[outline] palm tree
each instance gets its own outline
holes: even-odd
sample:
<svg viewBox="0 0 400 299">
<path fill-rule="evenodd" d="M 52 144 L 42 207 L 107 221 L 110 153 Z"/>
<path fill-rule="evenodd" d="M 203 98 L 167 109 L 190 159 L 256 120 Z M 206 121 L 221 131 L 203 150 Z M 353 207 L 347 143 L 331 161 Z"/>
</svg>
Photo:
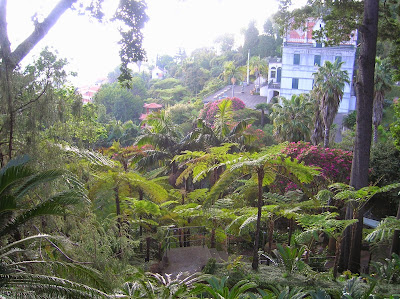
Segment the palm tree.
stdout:
<svg viewBox="0 0 400 299">
<path fill-rule="evenodd" d="M 252 73 L 255 74 L 258 79 L 258 83 L 260 89 L 261 87 L 261 76 L 268 73 L 268 64 L 265 60 L 260 58 L 260 56 L 252 56 L 250 60 L 250 65 Z"/>
<path fill-rule="evenodd" d="M 63 215 L 66 207 L 84 202 L 90 203 L 83 185 L 72 173 L 64 170 L 49 170 L 36 173 L 27 166 L 29 160 L 26 156 L 11 160 L 7 165 L 0 170 L 0 237 L 13 233 L 16 240 L 21 238 L 18 228 L 30 220 L 37 217 L 47 215 Z M 49 182 L 59 181 L 63 182 L 66 189 L 56 194 L 50 195 L 46 198 L 39 198 L 38 202 L 32 206 L 26 204 L 24 197 L 42 185 Z M 29 202 L 35 202 L 34 198 Z"/>
<path fill-rule="evenodd" d="M 197 120 L 197 127 L 183 139 L 187 147 L 194 147 L 197 149 L 203 149 L 212 146 L 218 146 L 224 143 L 233 142 L 238 143 L 241 147 L 248 146 L 255 137 L 245 133 L 245 131 L 252 122 L 251 119 L 242 120 L 235 124 L 233 118 L 232 101 L 229 99 L 224 99 L 218 105 L 218 112 L 212 125 L 207 124 L 204 120 L 200 119 Z"/>
<path fill-rule="evenodd" d="M 344 62 L 340 62 L 337 59 L 335 62 L 325 61 L 324 65 L 319 68 L 318 72 L 314 73 L 314 92 L 318 97 L 319 103 L 319 107 L 325 129 L 324 132 L 324 147 L 329 147 L 329 142 L 330 128 L 338 111 L 339 105 L 343 97 L 343 91 L 346 83 L 350 83 L 349 77 L 347 71 L 342 71 L 341 68 Z"/>
<path fill-rule="evenodd" d="M 28 293 L 33 297 L 37 296 L 74 298 L 104 298 L 108 297 L 105 291 L 106 285 L 98 272 L 69 258 L 52 240 L 53 236 L 41 233 L 22 238 L 19 229 L 23 226 L 25 231 L 29 230 L 27 224 L 30 220 L 47 215 L 65 215 L 66 207 L 83 203 L 90 203 L 83 186 L 72 173 L 62 170 L 50 170 L 38 172 L 32 171 L 27 165 L 29 160 L 26 156 L 12 160 L 0 170 L 0 296 L 25 297 Z M 36 252 L 37 245 L 42 246 L 49 246 L 54 248 L 70 262 L 63 262 L 44 259 L 44 251 Z M 89 281 L 98 289 L 63 278 L 41 273 L 54 273 L 57 269 L 61 269 L 72 276 L 79 276 L 81 281 Z M 45 185 L 58 181 L 66 189 L 57 193 L 44 196 L 40 189 L 46 190 Z M 31 273 L 32 269 L 36 269 L 37 273 Z M 16 241 L 9 242 L 12 238 Z M 29 201 L 25 200 L 29 195 Z"/>
<path fill-rule="evenodd" d="M 257 110 L 261 110 L 261 124 L 260 124 L 262 128 L 264 128 L 265 114 L 265 110 L 269 111 L 270 110 L 272 105 L 268 103 L 260 103 L 255 106 L 255 107 Z"/>
<path fill-rule="evenodd" d="M 374 135 L 373 139 L 375 145 L 378 141 L 378 127 L 382 120 L 383 112 L 383 105 L 385 93 L 391 89 L 392 79 L 392 72 L 390 66 L 386 60 L 382 60 L 377 57 L 375 65 L 375 83 L 374 81 L 375 86 L 373 108 L 373 115 Z"/>
<path fill-rule="evenodd" d="M 244 176 L 250 175 L 252 179 L 257 181 L 258 190 L 257 215 L 257 219 L 255 235 L 255 241 L 253 253 L 253 259 L 252 266 L 254 270 L 258 270 L 258 260 L 259 238 L 263 203 L 263 187 L 268 185 L 274 182 L 276 177 L 281 176 L 285 176 L 291 178 L 300 188 L 303 183 L 312 182 L 313 176 L 319 173 L 315 167 L 310 167 L 303 164 L 299 164 L 297 160 L 293 160 L 283 157 L 281 153 L 284 144 L 268 148 L 262 152 L 252 154 L 246 153 L 240 153 L 234 160 L 226 162 L 227 170 L 221 176 L 218 181 L 211 189 L 209 195 L 209 201 L 214 201 L 221 193 L 225 192 L 226 188 L 233 181 Z"/>
<path fill-rule="evenodd" d="M 313 113 L 312 109 L 313 105 L 309 96 L 305 94 L 300 95 L 293 95 L 289 101 L 283 97 L 280 98 L 282 104 L 274 104 L 272 107 L 272 112 L 271 117 L 273 120 L 274 130 L 274 134 L 278 140 L 291 142 L 306 141 L 310 139 L 310 125 L 312 122 Z"/>
</svg>

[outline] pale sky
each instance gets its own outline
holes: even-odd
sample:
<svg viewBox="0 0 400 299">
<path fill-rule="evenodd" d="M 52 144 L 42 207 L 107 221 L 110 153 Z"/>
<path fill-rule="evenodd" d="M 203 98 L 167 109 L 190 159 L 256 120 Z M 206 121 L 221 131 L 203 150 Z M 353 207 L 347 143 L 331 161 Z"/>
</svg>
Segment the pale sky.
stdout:
<svg viewBox="0 0 400 299">
<path fill-rule="evenodd" d="M 178 48 L 185 48 L 188 55 L 196 48 L 205 47 L 212 47 L 215 38 L 225 33 L 235 34 L 237 44 L 242 42 L 241 29 L 247 27 L 251 20 L 255 20 L 261 33 L 263 25 L 267 18 L 277 11 L 279 3 L 275 0 L 147 0 L 149 20 L 144 31 L 144 46 L 150 63 L 154 63 L 156 55 L 167 54 L 173 56 L 177 53 Z M 75 12 L 68 11 L 58 22 L 24 62 L 25 64 L 32 61 L 32 56 L 37 55 L 44 46 L 49 45 L 58 51 L 60 57 L 67 58 L 70 63 L 69 69 L 78 72 L 78 78 L 70 80 L 77 85 L 87 84 L 93 82 L 98 78 L 104 77 L 119 64 L 118 47 L 117 43 L 119 36 L 117 29 L 108 23 L 104 25 L 89 21 L 87 17 L 77 16 Z M 8 4 L 8 16 L 9 36 L 13 48 L 32 31 L 31 18 L 35 12 L 46 12 L 53 8 L 56 1 L 52 0 L 10 0 Z M 116 0 L 105 0 L 111 8 L 117 2 Z"/>
</svg>

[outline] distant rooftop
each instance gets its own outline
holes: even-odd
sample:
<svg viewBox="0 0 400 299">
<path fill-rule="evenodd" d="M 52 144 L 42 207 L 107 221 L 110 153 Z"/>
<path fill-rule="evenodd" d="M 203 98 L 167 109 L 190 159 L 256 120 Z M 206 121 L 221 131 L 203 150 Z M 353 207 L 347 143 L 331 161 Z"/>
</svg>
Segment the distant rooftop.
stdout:
<svg viewBox="0 0 400 299">
<path fill-rule="evenodd" d="M 162 105 L 155 103 L 147 103 L 142 107 L 152 109 L 162 108 Z"/>
</svg>

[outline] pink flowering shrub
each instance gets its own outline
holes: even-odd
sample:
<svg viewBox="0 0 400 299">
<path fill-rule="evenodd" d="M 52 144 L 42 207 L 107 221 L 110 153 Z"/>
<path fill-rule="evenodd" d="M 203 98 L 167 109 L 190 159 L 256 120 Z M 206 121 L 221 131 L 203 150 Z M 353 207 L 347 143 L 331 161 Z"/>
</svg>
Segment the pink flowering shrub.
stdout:
<svg viewBox="0 0 400 299">
<path fill-rule="evenodd" d="M 319 177 L 314 178 L 314 181 L 308 186 L 314 194 L 315 193 L 333 183 L 338 182 L 349 184 L 352 160 L 352 152 L 339 149 L 325 148 L 318 146 L 314 146 L 307 142 L 298 142 L 296 143 L 292 142 L 283 151 L 284 154 L 299 161 L 311 166 L 317 166 L 321 168 L 321 173 Z M 280 191 L 284 192 L 298 188 L 294 183 L 285 183 L 282 180 L 276 183 L 279 187 Z"/>
<path fill-rule="evenodd" d="M 219 103 L 224 99 L 221 99 L 216 101 L 207 103 L 201 111 L 200 114 L 200 118 L 204 119 L 209 123 L 213 123 L 214 121 L 215 115 L 216 115 L 218 111 L 218 107 Z M 232 110 L 235 111 L 240 110 L 245 108 L 245 105 L 243 101 L 238 98 L 234 97 L 232 98 L 226 98 L 231 100 L 232 102 Z"/>
</svg>

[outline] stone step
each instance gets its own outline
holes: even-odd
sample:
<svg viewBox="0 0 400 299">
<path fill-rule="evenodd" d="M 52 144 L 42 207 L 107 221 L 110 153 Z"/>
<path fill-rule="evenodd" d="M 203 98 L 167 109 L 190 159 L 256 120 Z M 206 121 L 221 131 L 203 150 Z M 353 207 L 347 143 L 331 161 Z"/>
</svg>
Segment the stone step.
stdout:
<svg viewBox="0 0 400 299">
<path fill-rule="evenodd" d="M 209 250 L 213 259 L 214 257 L 218 263 L 224 262 L 228 261 L 228 254 L 225 252 L 221 251 L 217 251 L 217 249 L 215 248 L 210 248 Z"/>
<path fill-rule="evenodd" d="M 207 246 L 192 246 L 190 247 L 185 247 L 175 248 L 168 250 L 167 254 L 168 260 L 168 265 L 163 272 L 172 274 L 173 277 L 181 272 L 188 272 L 188 274 L 192 274 L 197 272 L 201 272 L 202 268 L 206 265 L 207 262 L 212 256 Z"/>
</svg>

